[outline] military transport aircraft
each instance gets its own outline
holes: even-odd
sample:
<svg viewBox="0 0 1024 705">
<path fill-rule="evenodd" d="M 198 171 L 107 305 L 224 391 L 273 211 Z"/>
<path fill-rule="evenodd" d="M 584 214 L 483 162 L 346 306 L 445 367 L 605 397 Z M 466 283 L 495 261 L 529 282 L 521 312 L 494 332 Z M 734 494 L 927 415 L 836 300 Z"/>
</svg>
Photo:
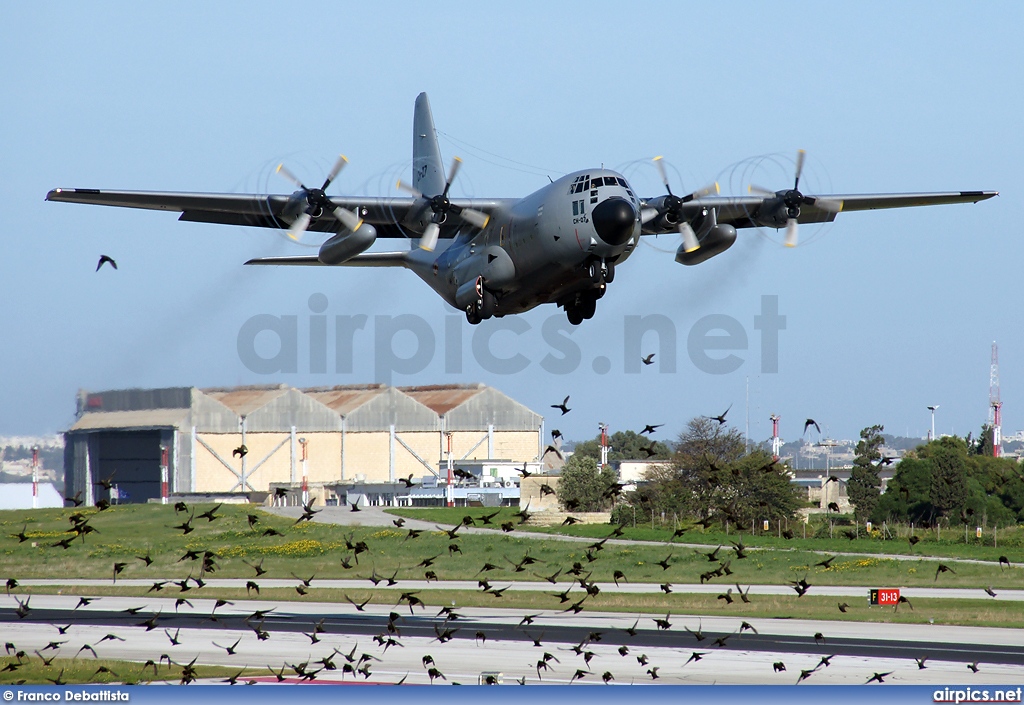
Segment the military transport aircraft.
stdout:
<svg viewBox="0 0 1024 705">
<path fill-rule="evenodd" d="M 470 322 L 524 312 L 544 303 L 557 303 L 575 326 L 594 316 L 596 304 L 614 278 L 616 268 L 631 255 L 643 235 L 679 232 L 683 238 L 675 259 L 683 265 L 696 265 L 727 250 L 737 238 L 737 228 L 764 227 L 785 228 L 785 243 L 791 247 L 797 243 L 798 224 L 830 222 L 842 211 L 977 202 L 998 195 L 992 191 L 962 191 L 927 193 L 844 195 L 805 195 L 798 189 L 805 153 L 798 152 L 793 187 L 774 191 L 751 186 L 749 196 L 719 196 L 717 184 L 681 197 L 672 192 L 661 159 L 655 159 L 665 185 L 665 195 L 640 197 L 621 174 L 600 167 L 569 173 L 521 199 L 449 199 L 449 191 L 461 162 L 456 157 L 446 178 L 426 93 L 416 98 L 413 126 L 413 183 L 397 185 L 411 196 L 385 198 L 328 196 L 325 192 L 348 160 L 341 156 L 320 188 L 309 188 L 282 166 L 277 170 L 299 187 L 292 195 L 256 195 L 121 191 L 58 188 L 49 192 L 46 200 L 180 212 L 179 220 L 285 229 L 296 241 L 306 233 L 330 233 L 315 256 L 295 256 L 254 259 L 245 264 L 395 267 L 411 269 L 450 304 L 464 311 Z M 378 237 L 413 240 L 410 248 L 389 252 L 366 252 Z M 443 250 L 437 249 L 439 237 L 451 241 Z"/>
</svg>

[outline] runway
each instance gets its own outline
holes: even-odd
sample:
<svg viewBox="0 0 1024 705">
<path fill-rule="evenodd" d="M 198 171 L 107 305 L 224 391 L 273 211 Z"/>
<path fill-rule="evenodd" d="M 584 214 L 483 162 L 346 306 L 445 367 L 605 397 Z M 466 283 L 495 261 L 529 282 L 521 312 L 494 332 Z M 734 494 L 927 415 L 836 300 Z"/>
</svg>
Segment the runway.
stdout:
<svg viewBox="0 0 1024 705">
<path fill-rule="evenodd" d="M 1024 641 L 1016 629 L 770 619 L 746 619 L 757 632 L 740 631 L 740 618 L 670 615 L 668 629 L 659 629 L 654 620 L 666 615 L 628 615 L 586 612 L 579 615 L 545 612 L 532 616 L 533 623 L 520 626 L 525 610 L 456 608 L 457 619 L 446 621 L 433 610 L 368 606 L 360 613 L 348 604 L 241 601 L 215 609 L 213 599 L 197 599 L 175 611 L 174 599 L 104 597 L 76 610 L 78 596 L 34 595 L 24 620 L 14 615 L 14 597 L 0 597 L 0 623 L 5 640 L 30 653 L 56 641 L 60 655 L 72 657 L 87 643 L 103 658 L 143 661 L 167 655 L 180 665 L 196 658 L 199 664 L 272 668 L 294 681 L 299 676 L 288 666 L 308 662 L 318 681 L 394 682 L 405 676 L 407 683 L 429 683 L 423 657 L 429 654 L 446 682 L 476 683 L 481 672 L 502 672 L 507 683 L 525 677 L 527 683 L 567 683 L 580 669 L 586 672 L 577 681 L 601 683 L 603 674 L 611 674 L 609 683 L 710 684 L 793 684 L 804 670 L 813 670 L 824 656 L 836 655 L 808 676 L 805 683 L 864 683 L 875 673 L 893 672 L 886 683 L 960 683 L 1006 685 L 1024 680 Z M 368 675 L 345 674 L 343 655 L 352 652 L 369 655 Z M 396 644 L 388 647 L 371 639 L 386 634 L 391 609 L 402 616 L 393 620 Z M 248 617 L 256 610 L 269 610 L 259 625 L 268 637 L 260 641 Z M 139 625 L 158 613 L 153 630 Z M 966 664 L 979 661 L 979 673 L 971 673 Z M 914 658 L 927 658 L 925 669 L 919 669 Z M 72 625 L 61 636 L 54 625 Z M 124 639 L 99 642 L 108 633 Z M 784 663 L 786 671 L 775 672 L 774 663 Z M 130 608 L 141 608 L 136 616 L 123 612 Z M 234 656 L 225 650 L 237 640 Z M 545 653 L 552 657 L 538 669 Z M 322 634 L 313 633 L 321 619 Z"/>
</svg>

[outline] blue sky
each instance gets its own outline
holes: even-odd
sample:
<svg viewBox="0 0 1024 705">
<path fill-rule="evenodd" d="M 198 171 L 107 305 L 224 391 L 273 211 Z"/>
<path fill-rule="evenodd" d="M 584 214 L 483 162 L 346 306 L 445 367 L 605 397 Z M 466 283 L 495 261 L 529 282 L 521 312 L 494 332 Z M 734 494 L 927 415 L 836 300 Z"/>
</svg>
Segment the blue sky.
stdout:
<svg viewBox="0 0 1024 705">
<path fill-rule="evenodd" d="M 301 386 L 371 382 L 382 358 L 373 342 L 380 316 L 413 314 L 437 329 L 435 353 L 424 370 L 392 377 L 397 385 L 486 381 L 541 412 L 570 393 L 574 412 L 547 423 L 573 438 L 591 437 L 602 420 L 616 430 L 663 422 L 665 435 L 674 435 L 691 415 L 719 413 L 733 403 L 730 420 L 743 429 L 748 380 L 751 437 L 770 436 L 769 413 L 779 413 L 789 441 L 812 416 L 834 437 L 850 437 L 874 422 L 897 434 L 924 435 L 933 403 L 939 433 L 977 431 L 987 416 L 990 344 L 999 342 L 1005 434 L 1024 427 L 1021 190 L 1024 54 L 1017 34 L 1024 21 L 1020 3 L 834 3 L 488 4 L 186 3 L 15 4 L 6 8 L 0 34 L 4 174 L 1 194 L 0 435 L 62 431 L 72 421 L 76 389 L 283 382 Z M 562 312 L 549 305 L 524 315 L 527 333 L 497 332 L 491 344 L 497 355 L 523 354 L 531 364 L 516 375 L 492 374 L 473 361 L 470 327 L 463 325 L 463 372 L 446 372 L 443 327 L 453 313 L 410 272 L 378 269 L 243 268 L 248 257 L 310 252 L 269 231 L 177 222 L 172 214 L 43 202 L 51 187 L 285 193 L 292 189 L 271 171 L 280 160 L 311 182 L 322 177 L 340 151 L 352 161 L 329 192 L 380 195 L 409 170 L 413 100 L 421 90 L 430 96 L 445 162 L 458 153 L 465 161 L 453 194 L 485 197 L 525 195 L 563 172 L 603 165 L 622 170 L 644 196 L 662 192 L 649 158 L 664 154 L 678 191 L 719 179 L 726 192 L 739 193 L 749 180 L 775 188 L 787 187 L 796 149 L 808 150 L 804 191 L 865 192 L 995 189 L 1001 197 L 976 205 L 843 214 L 831 226 L 802 228 L 803 246 L 787 251 L 775 231 L 742 231 L 734 248 L 697 268 L 674 263 L 675 237 L 651 240 L 620 268 L 595 317 L 571 336 L 582 357 L 574 374 L 551 374 L 539 364 L 551 350 L 540 333 L 545 320 Z M 259 375 L 240 361 L 237 338 L 244 323 L 257 314 L 299 317 L 297 372 Z M 368 315 L 353 347 L 353 374 L 309 372 L 308 299 L 317 292 L 327 296 L 326 316 Z M 738 370 L 708 375 L 687 358 L 687 334 L 707 315 L 730 316 L 744 328 L 748 344 Z M 666 315 L 677 332 L 677 369 L 627 374 L 623 340 L 626 316 Z M 776 296 L 787 328 L 779 334 L 779 373 L 762 373 L 755 317 L 763 296 Z M 411 356 L 417 339 L 405 332 L 393 338 L 395 354 Z M 100 252 L 114 256 L 121 269 L 93 272 Z M 272 355 L 276 344 L 261 333 L 256 349 Z"/>
</svg>

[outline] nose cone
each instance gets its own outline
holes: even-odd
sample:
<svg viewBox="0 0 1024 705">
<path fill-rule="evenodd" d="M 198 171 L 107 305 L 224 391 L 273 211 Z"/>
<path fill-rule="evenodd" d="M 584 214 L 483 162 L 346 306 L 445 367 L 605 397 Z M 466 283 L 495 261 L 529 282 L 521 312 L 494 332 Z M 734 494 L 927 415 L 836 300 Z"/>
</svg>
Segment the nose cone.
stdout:
<svg viewBox="0 0 1024 705">
<path fill-rule="evenodd" d="M 592 221 L 599 237 L 608 244 L 615 246 L 625 243 L 633 233 L 636 217 L 636 211 L 630 203 L 620 198 L 612 198 L 598 204 L 592 212 Z"/>
</svg>

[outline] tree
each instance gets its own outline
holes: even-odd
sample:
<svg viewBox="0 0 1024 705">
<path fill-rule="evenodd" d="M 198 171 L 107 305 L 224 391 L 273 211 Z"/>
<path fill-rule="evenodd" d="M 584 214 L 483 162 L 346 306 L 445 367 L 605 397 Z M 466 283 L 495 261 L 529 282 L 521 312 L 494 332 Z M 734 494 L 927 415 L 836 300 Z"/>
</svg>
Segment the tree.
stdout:
<svg viewBox="0 0 1024 705">
<path fill-rule="evenodd" d="M 755 521 L 789 518 L 799 505 L 799 489 L 792 485 L 785 466 L 775 462 L 769 454 L 759 449 L 746 455 L 743 436 L 737 430 L 724 427 L 713 420 L 700 417 L 691 420 L 679 437 L 670 463 L 649 469 L 644 481 L 630 500 L 646 511 L 673 513 L 700 522 L 730 522 L 735 525 L 746 526 Z"/>
<path fill-rule="evenodd" d="M 972 443 L 969 435 L 966 442 L 971 455 L 988 456 L 993 456 L 994 431 L 992 426 L 986 423 L 982 427 L 981 431 L 977 440 Z"/>
<path fill-rule="evenodd" d="M 927 459 L 918 457 L 912 452 L 905 455 L 897 465 L 893 479 L 888 483 L 886 491 L 881 497 L 872 515 L 874 521 L 892 520 L 912 522 L 918 524 L 924 521 L 930 521 L 934 516 L 934 509 L 931 503 L 931 487 L 932 463 Z"/>
<path fill-rule="evenodd" d="M 598 470 L 598 458 L 576 451 L 566 462 L 562 469 L 556 492 L 558 500 L 562 507 L 574 511 L 601 511 L 613 504 L 613 499 L 609 492 L 610 488 L 617 483 L 617 475 L 613 468 L 607 465 Z"/>
<path fill-rule="evenodd" d="M 948 517 L 960 513 L 964 508 L 968 498 L 968 491 L 966 454 L 967 448 L 960 438 L 947 437 L 928 445 L 929 457 L 933 464 L 930 493 L 930 499 L 938 517 Z"/>
<path fill-rule="evenodd" d="M 664 460 L 671 457 L 672 451 L 665 443 L 654 441 L 647 436 L 635 432 L 631 430 L 614 432 L 608 439 L 609 451 L 608 460 L 612 462 L 622 460 Z M 577 443 L 574 448 L 574 453 L 583 453 L 596 458 L 600 458 L 600 435 L 594 439 Z M 651 449 L 653 453 L 647 453 L 645 449 Z"/>
<path fill-rule="evenodd" d="M 860 431 L 860 440 L 855 449 L 856 456 L 848 485 L 848 492 L 851 504 L 855 507 L 855 516 L 861 520 L 869 519 L 879 501 L 881 481 L 876 463 L 881 457 L 879 449 L 884 443 L 882 432 L 885 428 L 881 425 L 874 425 Z"/>
</svg>

